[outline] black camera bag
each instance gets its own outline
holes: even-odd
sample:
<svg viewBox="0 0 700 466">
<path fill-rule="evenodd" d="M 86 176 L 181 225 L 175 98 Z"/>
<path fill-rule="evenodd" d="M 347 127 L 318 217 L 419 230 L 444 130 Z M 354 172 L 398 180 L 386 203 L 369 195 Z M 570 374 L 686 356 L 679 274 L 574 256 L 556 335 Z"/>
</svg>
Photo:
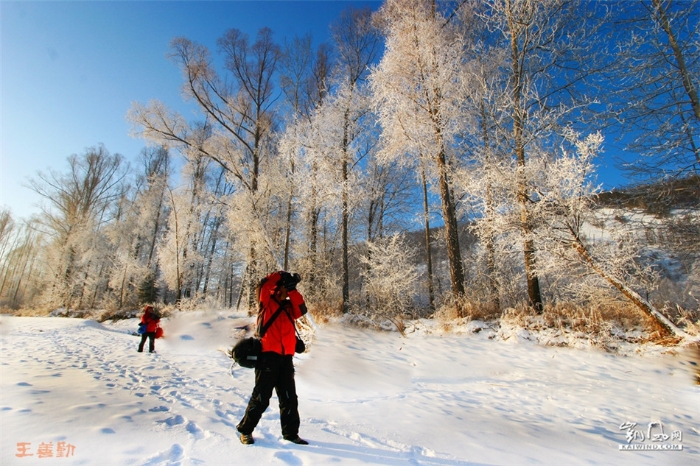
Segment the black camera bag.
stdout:
<svg viewBox="0 0 700 466">
<path fill-rule="evenodd" d="M 262 346 L 261 339 L 271 325 L 284 309 L 281 305 L 280 307 L 260 330 L 256 336 L 244 338 L 238 341 L 229 352 L 229 356 L 239 365 L 246 368 L 255 368 L 262 352 Z"/>
</svg>

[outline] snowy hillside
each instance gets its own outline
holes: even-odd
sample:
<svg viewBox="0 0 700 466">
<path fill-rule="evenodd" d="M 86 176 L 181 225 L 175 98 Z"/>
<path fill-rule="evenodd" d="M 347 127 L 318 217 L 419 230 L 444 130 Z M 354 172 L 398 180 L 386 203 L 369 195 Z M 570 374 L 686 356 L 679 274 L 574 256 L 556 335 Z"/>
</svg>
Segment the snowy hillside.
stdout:
<svg viewBox="0 0 700 466">
<path fill-rule="evenodd" d="M 2 316 L 1 399 L 2 465 L 82 464 L 87 465 L 275 465 L 377 464 L 468 465 L 560 464 L 696 465 L 700 449 L 700 386 L 693 384 L 697 363 L 692 354 L 650 347 L 624 357 L 595 350 L 542 347 L 515 335 L 506 340 L 489 329 L 467 334 L 445 333 L 434 323 L 420 320 L 405 336 L 351 328 L 335 323 L 321 325 L 309 352 L 295 358 L 302 425 L 300 433 L 311 445 L 299 446 L 282 441 L 275 397 L 254 434 L 257 441 L 252 447 L 239 444 L 235 426 L 242 416 L 253 385 L 253 371 L 236 367 L 231 374 L 231 362 L 225 354 L 248 317 L 224 312 L 202 311 L 176 315 L 164 321 L 166 338 L 156 342 L 157 354 L 137 353 L 134 319 L 111 324 L 79 319 Z M 681 447 L 683 451 L 623 451 L 620 446 L 667 449 Z"/>
</svg>

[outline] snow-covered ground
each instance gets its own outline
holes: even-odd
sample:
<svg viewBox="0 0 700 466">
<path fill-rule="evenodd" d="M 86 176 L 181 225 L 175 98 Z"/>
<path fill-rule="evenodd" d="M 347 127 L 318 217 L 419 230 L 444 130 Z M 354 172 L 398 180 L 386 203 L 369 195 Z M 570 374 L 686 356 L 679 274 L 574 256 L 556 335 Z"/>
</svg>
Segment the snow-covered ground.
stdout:
<svg viewBox="0 0 700 466">
<path fill-rule="evenodd" d="M 382 465 L 510 465 L 531 464 L 692 465 L 700 459 L 700 387 L 694 383 L 697 361 L 691 353 L 653 349 L 622 356 L 591 349 L 543 347 L 515 336 L 505 341 L 492 330 L 463 334 L 443 333 L 439 324 L 419 321 L 404 338 L 397 333 L 362 330 L 334 323 L 320 325 L 308 353 L 295 357 L 302 427 L 300 433 L 311 445 L 298 447 L 281 439 L 276 397 L 255 431 L 256 445 L 240 445 L 235 426 L 243 415 L 253 384 L 253 370 L 232 367 L 225 352 L 237 338 L 237 328 L 251 321 L 243 315 L 211 310 L 178 314 L 162 322 L 167 337 L 156 342 L 157 354 L 137 353 L 136 320 L 102 324 L 89 320 L 61 318 L 1 317 L 1 465 L 87 464 L 92 465 L 275 465 L 377 464 Z M 620 444 L 640 448 L 672 448 L 679 444 L 683 451 L 620 451 Z"/>
</svg>

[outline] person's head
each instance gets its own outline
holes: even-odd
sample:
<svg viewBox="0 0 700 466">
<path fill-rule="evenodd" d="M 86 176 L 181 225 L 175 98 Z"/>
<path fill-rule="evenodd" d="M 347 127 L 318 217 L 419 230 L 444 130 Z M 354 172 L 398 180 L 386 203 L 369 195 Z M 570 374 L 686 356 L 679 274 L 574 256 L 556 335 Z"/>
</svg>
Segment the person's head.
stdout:
<svg viewBox="0 0 700 466">
<path fill-rule="evenodd" d="M 153 311 L 153 307 L 149 305 L 146 305 L 144 308 L 144 312 L 147 313 L 152 313 Z"/>
</svg>

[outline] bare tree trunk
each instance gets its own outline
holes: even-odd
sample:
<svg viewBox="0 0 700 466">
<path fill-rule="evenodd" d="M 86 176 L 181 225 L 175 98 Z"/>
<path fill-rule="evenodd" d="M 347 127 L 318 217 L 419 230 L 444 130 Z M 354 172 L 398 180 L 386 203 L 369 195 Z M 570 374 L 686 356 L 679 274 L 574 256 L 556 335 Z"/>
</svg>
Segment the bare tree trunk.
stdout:
<svg viewBox="0 0 700 466">
<path fill-rule="evenodd" d="M 159 198 L 158 209 L 157 207 L 156 217 L 154 222 L 154 226 L 149 247 L 149 251 L 147 263 L 147 268 L 150 269 L 153 258 L 154 253 L 157 239 L 157 235 L 160 227 L 160 219 L 162 211 L 165 189 L 163 189 Z"/>
<path fill-rule="evenodd" d="M 257 258 L 255 245 L 251 244 L 249 255 L 248 267 L 246 268 L 247 274 L 248 304 L 248 311 L 249 315 L 253 315 L 253 313 L 257 311 L 257 306 L 255 292 L 258 270 Z M 244 281 L 242 285 L 242 291 L 246 282 Z"/>
<path fill-rule="evenodd" d="M 176 304 L 179 308 L 182 297 L 182 280 L 181 269 L 179 235 L 179 225 L 177 207 L 171 190 L 169 190 L 171 201 L 173 208 L 172 212 L 174 224 L 175 259 L 176 271 Z"/>
<path fill-rule="evenodd" d="M 314 186 L 312 194 L 312 204 L 310 210 L 310 237 L 311 270 L 309 279 L 310 289 L 312 295 L 316 290 L 316 270 L 318 262 L 318 225 L 320 214 L 316 202 L 316 189 Z"/>
<path fill-rule="evenodd" d="M 125 265 L 124 270 L 123 277 L 122 277 L 120 293 L 119 304 L 119 305 L 120 310 L 123 306 L 124 300 L 124 296 L 126 285 L 128 270 L 128 265 Z"/>
<path fill-rule="evenodd" d="M 442 141 L 439 141 L 440 150 L 436 157 L 436 161 L 439 173 L 439 183 L 442 202 L 442 210 L 445 227 L 445 233 L 448 257 L 450 266 L 451 281 L 453 294 L 458 298 L 464 296 L 464 272 L 462 264 L 455 204 L 450 190 L 448 176 L 448 170 L 445 153 L 442 145 Z M 440 134 L 438 131 L 438 139 Z"/>
<path fill-rule="evenodd" d="M 93 292 L 92 298 L 90 302 L 90 308 L 95 310 L 98 295 L 99 291 L 99 284 L 105 272 L 105 264 L 101 262 L 99 271 L 97 275 L 97 281 L 95 286 Z M 102 291 L 102 298 L 106 294 L 109 288 L 106 281 L 104 289 Z M 128 289 L 131 283 L 127 283 L 127 287 Z"/>
<path fill-rule="evenodd" d="M 67 264 L 63 273 L 63 277 L 57 276 L 55 281 L 64 286 L 58 290 L 59 296 L 61 296 L 63 307 L 67 309 L 70 309 L 72 303 L 73 285 L 71 278 L 73 274 L 73 266 L 75 258 L 75 252 L 73 247 L 69 245 L 69 251 Z"/>
<path fill-rule="evenodd" d="M 287 203 L 286 226 L 285 236 L 284 255 L 284 260 L 283 269 L 288 271 L 289 265 L 289 257 L 290 243 L 292 224 L 291 220 L 292 218 L 292 211 L 293 191 L 291 188 L 290 191 Z"/>
<path fill-rule="evenodd" d="M 487 255 L 487 260 L 488 278 L 491 291 L 491 299 L 497 309 L 501 310 L 500 293 L 500 289 L 498 281 L 496 277 L 496 261 L 495 242 L 492 227 L 489 227 L 489 231 L 485 240 L 485 244 Z M 492 213 L 488 216 L 492 215 L 493 197 L 490 185 L 487 189 L 486 200 L 487 211 Z M 494 223 L 492 217 L 487 219 L 488 224 Z"/>
<path fill-rule="evenodd" d="M 342 167 L 342 222 L 341 226 L 342 256 L 342 312 L 346 314 L 349 310 L 349 267 L 348 250 L 349 236 L 348 232 L 349 216 L 348 172 L 349 170 L 348 153 L 349 135 L 348 137 L 349 123 L 349 110 L 345 110 L 342 147 L 343 152 Z"/>
<path fill-rule="evenodd" d="M 426 254 L 427 272 L 427 280 L 430 310 L 435 310 L 435 305 L 433 281 L 432 260 L 430 226 L 430 217 L 428 195 L 426 175 L 424 167 L 421 162 L 421 170 L 423 193 L 424 221 L 424 230 Z"/>
<path fill-rule="evenodd" d="M 491 290 L 491 298 L 499 311 L 501 307 L 500 298 L 500 288 L 495 277 L 496 273 L 496 262 L 495 241 L 493 227 L 494 205 L 492 184 L 489 179 L 486 188 L 485 200 L 486 202 L 486 221 L 488 225 L 488 229 L 485 240 L 485 245 L 487 253 L 487 261 L 488 277 Z M 486 166 L 490 168 L 491 164 L 490 155 L 490 139 L 487 126 L 487 115 L 484 103 L 481 100 L 480 105 L 482 128 L 482 135 L 486 152 L 485 162 Z"/>
<path fill-rule="evenodd" d="M 12 246 L 10 247 L 10 251 L 14 251 L 8 255 L 8 259 L 5 264 L 2 284 L 0 286 L 0 296 L 2 296 L 4 291 L 6 282 L 8 278 L 15 275 L 14 270 L 16 267 L 16 260 L 9 261 L 9 258 L 13 258 L 15 255 L 14 253 L 17 249 L 17 244 L 20 240 L 19 235 L 15 235 Z M 12 265 L 12 272 L 10 269 Z M 14 261 L 14 264 L 10 263 Z"/>
<path fill-rule="evenodd" d="M 78 309 L 83 309 L 83 299 L 85 295 L 91 264 L 92 266 L 92 261 L 89 261 L 85 269 L 78 301 Z"/>
<path fill-rule="evenodd" d="M 216 248 L 217 241 L 218 237 L 218 230 L 220 226 L 221 222 L 220 218 L 217 216 L 215 220 L 215 224 L 213 230 L 211 234 L 211 247 L 208 255 L 207 262 L 205 270 L 205 274 L 202 293 L 206 297 L 210 275 L 213 258 Z"/>
<path fill-rule="evenodd" d="M 520 225 L 523 237 L 524 260 L 527 283 L 528 295 L 530 303 L 538 312 L 542 312 L 542 299 L 540 289 L 539 280 L 535 270 L 535 249 L 530 222 L 530 214 L 528 208 L 529 196 L 527 182 L 525 175 L 526 161 L 523 134 L 525 112 L 522 106 L 522 87 L 523 71 L 521 65 L 522 54 L 519 49 L 517 32 L 521 26 L 515 24 L 510 4 L 508 0 L 507 16 L 511 39 L 511 47 L 512 73 L 511 77 L 513 106 L 512 110 L 513 126 L 513 139 L 515 150 L 515 156 L 518 169 L 516 176 L 518 177 L 517 196 L 520 209 Z"/>
<path fill-rule="evenodd" d="M 426 82 L 424 74 L 435 77 L 440 75 L 440 70 L 435 69 L 435 63 L 420 63 L 421 71 L 420 81 L 423 94 L 422 98 L 427 104 L 427 112 L 432 126 L 432 130 L 435 146 L 434 160 L 437 167 L 444 225 L 447 252 L 450 270 L 452 291 L 455 298 L 460 298 L 464 296 L 464 272 L 461 255 L 456 208 L 450 186 L 449 175 L 449 168 L 447 162 L 443 132 L 441 109 L 444 103 L 443 89 L 435 83 Z M 418 49 L 420 37 L 416 35 L 413 39 Z"/>
<path fill-rule="evenodd" d="M 357 93 L 370 65 L 378 55 L 381 49 L 379 31 L 372 26 L 371 12 L 368 8 L 355 10 L 351 8 L 341 13 L 340 19 L 331 25 L 331 34 L 337 47 L 339 63 L 339 68 L 349 88 L 351 98 Z M 341 143 L 342 185 L 342 219 L 341 223 L 342 259 L 342 309 L 344 313 L 349 311 L 349 261 L 348 257 L 349 239 L 349 200 L 348 183 L 351 166 L 354 160 L 350 145 L 355 136 L 350 133 L 355 113 L 349 100 L 344 110 L 343 127 L 343 135 Z"/>
<path fill-rule="evenodd" d="M 17 300 L 19 292 L 20 291 L 22 282 L 24 277 L 31 277 L 34 266 L 37 257 L 33 254 L 29 269 L 25 276 L 24 271 L 24 266 L 23 269 L 22 274 L 19 279 L 14 293 L 11 302 L 12 306 L 15 307 L 20 306 Z"/>
<path fill-rule="evenodd" d="M 24 278 L 25 276 L 30 277 L 36 259 L 36 255 L 34 251 L 34 240 L 36 235 L 31 232 L 26 228 L 24 241 L 19 258 L 15 260 L 16 264 L 13 266 L 12 275 L 13 281 L 17 276 L 17 283 L 11 299 L 11 306 L 14 307 L 18 306 L 17 298 Z M 31 260 L 28 273 L 25 271 L 30 260 Z M 5 277 L 7 277 L 8 271 L 6 271 Z"/>
<path fill-rule="evenodd" d="M 578 236 L 571 228 L 570 231 L 574 239 L 574 246 L 577 252 L 590 267 L 610 284 L 617 289 L 638 308 L 651 317 L 666 330 L 676 337 L 685 338 L 689 336 L 658 311 L 646 300 L 633 290 L 626 286 L 622 281 L 603 270 L 590 255 L 587 249 Z"/>
</svg>

